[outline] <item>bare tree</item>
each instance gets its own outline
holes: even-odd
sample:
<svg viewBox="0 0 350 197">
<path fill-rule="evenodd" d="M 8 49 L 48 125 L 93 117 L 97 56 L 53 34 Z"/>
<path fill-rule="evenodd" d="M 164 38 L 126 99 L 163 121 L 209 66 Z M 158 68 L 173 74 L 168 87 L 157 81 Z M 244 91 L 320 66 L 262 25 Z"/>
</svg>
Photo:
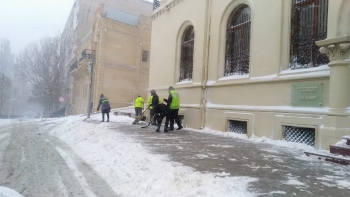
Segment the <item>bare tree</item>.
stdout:
<svg viewBox="0 0 350 197">
<path fill-rule="evenodd" d="M 61 107 L 59 99 L 62 94 L 64 81 L 64 70 L 63 65 L 60 64 L 60 39 L 57 35 L 56 37 L 48 37 L 36 42 L 29 44 L 19 55 L 17 61 L 19 70 L 23 76 L 32 84 L 33 88 L 32 90 L 31 101 L 38 102 L 45 110 L 45 115 L 49 115 L 53 112 Z"/>
<path fill-rule="evenodd" d="M 10 41 L 6 39 L 1 39 L 0 42 L 0 117 L 2 113 L 4 115 L 3 110 L 4 112 L 3 106 L 7 103 L 10 96 L 11 82 L 7 75 L 9 74 L 8 72 L 8 68 L 10 65 L 12 56 L 11 52 Z"/>
<path fill-rule="evenodd" d="M 6 112 L 3 112 L 7 110 L 5 109 L 4 109 L 10 98 L 11 92 L 11 82 L 9 78 L 7 77 L 2 73 L 0 73 L 0 118 L 4 115 L 5 115 Z"/>
<path fill-rule="evenodd" d="M 0 73 L 7 74 L 7 67 L 8 67 L 12 56 L 11 52 L 10 41 L 6 39 L 1 39 L 0 42 Z"/>
</svg>

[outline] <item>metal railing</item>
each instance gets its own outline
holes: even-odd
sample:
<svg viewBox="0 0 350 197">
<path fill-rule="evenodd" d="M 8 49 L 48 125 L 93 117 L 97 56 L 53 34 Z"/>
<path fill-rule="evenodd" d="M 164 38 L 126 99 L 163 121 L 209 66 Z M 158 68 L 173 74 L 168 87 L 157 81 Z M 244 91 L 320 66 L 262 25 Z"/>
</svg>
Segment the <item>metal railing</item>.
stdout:
<svg viewBox="0 0 350 197">
<path fill-rule="evenodd" d="M 85 59 L 95 60 L 95 50 L 85 49 L 81 54 L 79 61 L 79 62 Z"/>
<path fill-rule="evenodd" d="M 158 9 L 156 8 L 160 7 L 160 1 L 158 0 L 154 0 L 153 3 L 153 10 Z"/>
</svg>

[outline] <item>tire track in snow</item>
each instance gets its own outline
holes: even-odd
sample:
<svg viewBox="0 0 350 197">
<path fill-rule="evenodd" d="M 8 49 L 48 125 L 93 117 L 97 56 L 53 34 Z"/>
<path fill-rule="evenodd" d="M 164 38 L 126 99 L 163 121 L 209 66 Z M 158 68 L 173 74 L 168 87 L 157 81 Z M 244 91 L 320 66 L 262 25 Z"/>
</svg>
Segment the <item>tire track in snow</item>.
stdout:
<svg viewBox="0 0 350 197">
<path fill-rule="evenodd" d="M 55 148 L 61 156 L 66 162 L 69 167 L 73 172 L 74 176 L 79 180 L 79 182 L 84 190 L 85 194 L 90 197 L 97 197 L 91 189 L 84 176 L 83 173 L 81 173 L 74 163 L 69 154 L 67 153 L 62 149 L 58 147 L 55 147 Z"/>
</svg>

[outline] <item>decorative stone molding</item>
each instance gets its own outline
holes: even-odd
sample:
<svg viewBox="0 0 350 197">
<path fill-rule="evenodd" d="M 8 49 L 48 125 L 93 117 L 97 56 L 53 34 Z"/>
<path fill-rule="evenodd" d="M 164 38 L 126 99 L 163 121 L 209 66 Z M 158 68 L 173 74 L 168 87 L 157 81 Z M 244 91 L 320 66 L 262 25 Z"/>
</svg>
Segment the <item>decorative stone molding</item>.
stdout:
<svg viewBox="0 0 350 197">
<path fill-rule="evenodd" d="M 330 61 L 337 60 L 344 60 L 349 58 L 350 52 L 350 43 L 339 43 L 335 44 L 332 44 L 325 47 L 321 47 L 320 50 L 321 53 L 325 54 L 329 57 Z"/>
<path fill-rule="evenodd" d="M 343 36 L 345 37 L 341 37 L 319 41 L 316 42 L 317 45 L 320 46 L 320 52 L 327 55 L 328 56 L 330 61 L 332 61 L 330 63 L 331 65 L 333 61 L 343 61 L 349 59 L 350 53 L 350 36 Z"/>
<path fill-rule="evenodd" d="M 119 64 L 111 63 L 106 62 L 105 65 L 107 67 L 111 67 L 113 68 L 125 70 L 134 71 L 136 70 L 136 66 L 132 66 Z"/>
<path fill-rule="evenodd" d="M 157 9 L 154 12 L 151 17 L 152 19 L 153 20 L 160 16 L 164 13 L 168 11 L 173 7 L 174 7 L 182 1 L 184 0 L 172 0 L 172 1 L 165 5 L 164 6 L 162 5 Z M 162 0 L 162 4 L 165 4 L 167 2 L 163 1 Z"/>
</svg>

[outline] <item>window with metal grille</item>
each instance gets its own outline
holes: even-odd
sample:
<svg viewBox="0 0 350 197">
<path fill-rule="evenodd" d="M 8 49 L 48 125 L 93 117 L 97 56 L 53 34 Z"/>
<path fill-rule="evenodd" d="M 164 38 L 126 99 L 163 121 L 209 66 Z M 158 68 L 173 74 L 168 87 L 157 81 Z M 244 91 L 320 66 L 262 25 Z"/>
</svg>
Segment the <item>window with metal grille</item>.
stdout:
<svg viewBox="0 0 350 197">
<path fill-rule="evenodd" d="M 157 9 L 160 5 L 160 0 L 154 0 L 153 3 L 153 10 Z"/>
<path fill-rule="evenodd" d="M 328 9 L 328 0 L 293 0 L 292 12 L 291 29 L 290 68 L 295 69 L 315 67 L 322 65 L 328 64 L 329 60 L 327 55 L 320 53 L 318 47 L 315 43 L 315 41 L 327 39 L 327 31 Z"/>
<path fill-rule="evenodd" d="M 194 41 L 194 29 L 192 25 L 188 26 L 185 30 L 182 38 L 181 51 L 180 71 L 180 74 L 179 81 L 187 81 L 192 80 L 193 62 Z"/>
<path fill-rule="evenodd" d="M 290 142 L 294 142 L 303 143 L 311 146 L 315 146 L 315 129 L 313 128 L 308 128 L 289 126 L 284 126 L 284 137 L 283 139 Z"/>
<path fill-rule="evenodd" d="M 143 51 L 142 56 L 142 60 L 143 62 L 147 62 L 148 60 L 148 51 Z"/>
<path fill-rule="evenodd" d="M 227 27 L 226 40 L 226 46 L 225 63 L 224 76 L 241 75 L 245 75 L 249 73 L 250 45 L 250 40 L 251 18 L 251 11 L 247 4 L 239 7 L 234 10 L 229 18 Z"/>
<path fill-rule="evenodd" d="M 228 121 L 228 131 L 231 132 L 242 134 L 247 134 L 247 122 L 245 121 L 229 120 Z"/>
</svg>

